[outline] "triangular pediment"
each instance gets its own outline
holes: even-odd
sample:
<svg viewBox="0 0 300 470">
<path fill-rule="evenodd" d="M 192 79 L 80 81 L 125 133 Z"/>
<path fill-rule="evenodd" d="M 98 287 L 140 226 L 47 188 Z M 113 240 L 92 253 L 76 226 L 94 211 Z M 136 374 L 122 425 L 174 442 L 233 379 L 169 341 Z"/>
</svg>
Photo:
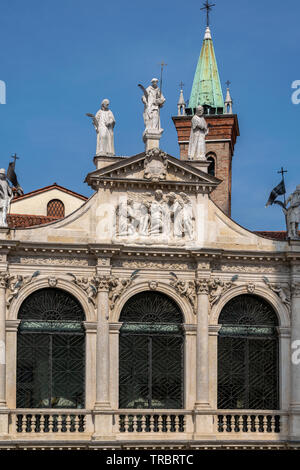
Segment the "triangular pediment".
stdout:
<svg viewBox="0 0 300 470">
<path fill-rule="evenodd" d="M 100 186 L 110 184 L 111 186 L 123 184 L 125 185 L 132 184 L 137 184 L 139 187 L 159 184 L 163 186 L 173 186 L 180 185 L 194 186 L 206 192 L 211 192 L 221 181 L 213 176 L 206 173 L 198 168 L 194 167 L 191 163 L 180 160 L 158 149 L 153 149 L 149 151 L 141 153 L 131 157 L 123 158 L 118 161 L 96 170 L 88 174 L 85 181 L 96 190 Z"/>
</svg>

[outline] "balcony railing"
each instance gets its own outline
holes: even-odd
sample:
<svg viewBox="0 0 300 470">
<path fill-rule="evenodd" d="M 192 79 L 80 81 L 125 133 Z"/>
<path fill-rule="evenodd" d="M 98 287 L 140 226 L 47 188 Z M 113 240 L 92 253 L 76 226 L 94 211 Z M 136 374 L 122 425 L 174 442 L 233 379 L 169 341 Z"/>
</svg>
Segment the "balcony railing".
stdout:
<svg viewBox="0 0 300 470">
<path fill-rule="evenodd" d="M 50 409 L 38 410 L 34 409 L 24 410 L 20 409 L 10 413 L 10 433 L 27 435 L 32 434 L 46 435 L 53 434 L 83 434 L 92 430 L 91 411 L 72 409 Z"/>
<path fill-rule="evenodd" d="M 279 411 L 245 410 L 218 410 L 215 421 L 215 431 L 220 437 L 220 434 L 226 435 L 230 434 L 232 436 L 246 433 L 247 434 L 255 434 L 259 435 L 264 434 L 279 434 L 286 431 L 287 418 L 287 414 Z"/>
<path fill-rule="evenodd" d="M 143 409 L 109 410 L 104 411 L 107 420 L 104 429 L 97 429 L 97 418 L 99 411 L 76 409 L 18 409 L 9 411 L 9 433 L 13 440 L 24 439 L 28 440 L 32 439 L 45 440 L 50 438 L 56 440 L 67 439 L 90 440 L 92 435 L 101 435 L 104 440 L 106 435 L 108 439 L 125 440 L 154 439 L 201 440 L 201 432 L 218 441 L 238 440 L 282 440 L 288 436 L 288 414 L 282 411 L 240 410 L 195 411 L 191 410 L 147 410 Z M 202 414 L 211 423 L 211 427 L 198 432 L 197 423 Z"/>
</svg>

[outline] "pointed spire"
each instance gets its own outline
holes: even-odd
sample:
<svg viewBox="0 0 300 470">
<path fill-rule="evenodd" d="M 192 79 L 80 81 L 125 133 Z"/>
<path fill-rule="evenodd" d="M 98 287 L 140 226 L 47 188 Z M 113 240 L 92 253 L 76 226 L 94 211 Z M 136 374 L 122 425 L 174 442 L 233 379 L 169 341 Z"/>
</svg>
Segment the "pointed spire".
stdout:
<svg viewBox="0 0 300 470">
<path fill-rule="evenodd" d="M 180 86 L 180 94 L 177 106 L 178 108 L 178 116 L 185 116 L 186 114 L 186 104 L 184 98 L 183 91 L 183 87 L 184 85 L 181 81 Z"/>
<path fill-rule="evenodd" d="M 213 108 L 215 114 L 223 114 L 224 110 L 224 100 L 219 75 L 210 28 L 207 26 L 205 33 L 202 47 L 195 74 L 188 107 L 193 109 L 200 105 L 209 107 L 208 109 Z"/>
<path fill-rule="evenodd" d="M 227 87 L 227 91 L 225 101 L 225 111 L 224 109 L 225 114 L 232 114 L 233 112 L 232 108 L 233 102 L 230 94 L 230 90 L 229 87 L 230 83 L 228 80 L 226 83 Z"/>
</svg>

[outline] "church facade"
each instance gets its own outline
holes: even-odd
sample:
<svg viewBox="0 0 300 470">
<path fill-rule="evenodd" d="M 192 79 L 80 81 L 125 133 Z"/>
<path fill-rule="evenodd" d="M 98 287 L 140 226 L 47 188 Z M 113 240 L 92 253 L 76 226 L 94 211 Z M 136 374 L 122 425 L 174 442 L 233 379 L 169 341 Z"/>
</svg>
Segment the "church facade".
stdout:
<svg viewBox="0 0 300 470">
<path fill-rule="evenodd" d="M 126 448 L 275 448 L 298 447 L 300 442 L 300 368 L 297 351 L 300 338 L 300 241 L 272 239 L 241 227 L 230 218 L 232 157 L 239 132 L 237 115 L 233 114 L 229 89 L 224 103 L 209 27 L 207 27 L 188 108 L 181 95 L 177 116 L 173 118 L 178 135 L 180 160 L 159 149 L 160 131 L 155 132 L 145 124 L 145 152 L 129 157 L 99 154 L 94 157 L 96 169 L 87 175 L 86 181 L 94 190 L 94 195 L 69 214 L 50 223 L 26 228 L 1 228 L 0 279 L 0 447 L 5 448 Z M 189 160 L 188 153 L 193 115 L 201 104 L 209 130 L 205 138 L 206 158 Z"/>
</svg>

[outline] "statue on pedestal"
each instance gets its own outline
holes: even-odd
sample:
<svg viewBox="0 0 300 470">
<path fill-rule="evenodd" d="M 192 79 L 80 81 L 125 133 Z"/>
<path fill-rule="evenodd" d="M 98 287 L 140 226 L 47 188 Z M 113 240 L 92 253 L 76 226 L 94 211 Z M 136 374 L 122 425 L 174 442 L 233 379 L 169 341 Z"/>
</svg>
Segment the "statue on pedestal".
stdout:
<svg viewBox="0 0 300 470">
<path fill-rule="evenodd" d="M 196 113 L 193 117 L 191 123 L 191 130 L 189 144 L 188 152 L 188 156 L 189 160 L 202 160 L 206 161 L 206 149 L 205 138 L 209 131 L 207 123 L 203 116 L 204 112 L 204 108 L 201 106 L 196 107 Z"/>
<path fill-rule="evenodd" d="M 95 115 L 88 113 L 87 116 L 91 117 L 93 121 L 93 124 L 97 133 L 97 143 L 96 156 L 111 156 L 115 155 L 114 142 L 114 132 L 115 120 L 114 116 L 112 112 L 109 108 L 110 103 L 108 99 L 104 99 L 101 104 L 101 108 Z"/>
<path fill-rule="evenodd" d="M 164 104 L 166 100 L 162 94 L 160 89 L 158 86 L 158 79 L 154 77 L 151 81 L 151 85 L 146 89 L 141 85 L 138 86 L 143 90 L 144 94 L 142 97 L 142 101 L 144 105 L 144 111 L 143 115 L 145 127 L 145 134 L 148 130 L 149 132 L 156 131 L 162 132 L 160 120 L 160 109 Z"/>
<path fill-rule="evenodd" d="M 286 207 L 287 228 L 288 234 L 289 239 L 299 239 L 298 230 L 299 225 L 300 221 L 300 185 L 298 185 L 293 193 L 289 197 L 286 202 L 286 206 L 290 203 L 289 207 Z"/>
<path fill-rule="evenodd" d="M 7 214 L 9 210 L 10 203 L 13 197 L 13 193 L 12 190 L 7 181 L 5 169 L 0 169 L 0 223 L 0 227 L 7 227 Z"/>
</svg>

